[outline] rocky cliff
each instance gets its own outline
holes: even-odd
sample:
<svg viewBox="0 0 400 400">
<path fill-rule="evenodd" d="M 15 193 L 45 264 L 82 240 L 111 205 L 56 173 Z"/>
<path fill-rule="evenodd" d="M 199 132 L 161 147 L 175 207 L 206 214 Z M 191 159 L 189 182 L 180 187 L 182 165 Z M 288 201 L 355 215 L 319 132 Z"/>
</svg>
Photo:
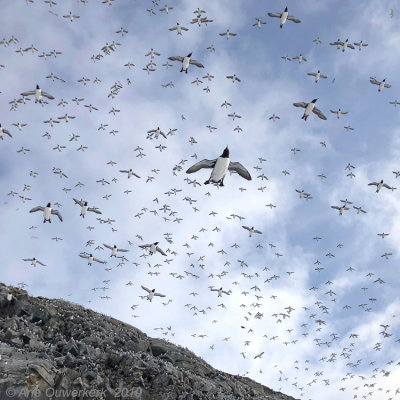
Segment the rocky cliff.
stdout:
<svg viewBox="0 0 400 400">
<path fill-rule="evenodd" d="M 20 398 L 55 399 L 93 399 L 176 400 L 236 399 L 271 400 L 289 400 L 294 398 L 274 391 L 247 378 L 232 375 L 218 371 L 188 350 L 161 339 L 152 339 L 136 328 L 122 322 L 71 303 L 56 299 L 52 300 L 41 297 L 30 297 L 25 290 L 0 284 L 0 399 Z"/>
</svg>

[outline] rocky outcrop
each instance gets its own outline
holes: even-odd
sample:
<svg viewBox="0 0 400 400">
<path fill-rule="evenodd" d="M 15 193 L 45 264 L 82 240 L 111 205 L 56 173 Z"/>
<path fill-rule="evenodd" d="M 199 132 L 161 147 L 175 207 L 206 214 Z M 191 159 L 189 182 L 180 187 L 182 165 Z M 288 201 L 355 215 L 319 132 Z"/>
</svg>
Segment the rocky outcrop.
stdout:
<svg viewBox="0 0 400 400">
<path fill-rule="evenodd" d="M 269 400 L 289 400 L 293 398 L 274 391 L 247 378 L 219 372 L 188 350 L 161 339 L 152 339 L 136 328 L 117 320 L 62 300 L 30 297 L 25 290 L 0 284 L 0 399 L 34 396 L 38 399 L 120 399 L 127 398 L 137 400 L 230 400 L 236 399 Z"/>
</svg>

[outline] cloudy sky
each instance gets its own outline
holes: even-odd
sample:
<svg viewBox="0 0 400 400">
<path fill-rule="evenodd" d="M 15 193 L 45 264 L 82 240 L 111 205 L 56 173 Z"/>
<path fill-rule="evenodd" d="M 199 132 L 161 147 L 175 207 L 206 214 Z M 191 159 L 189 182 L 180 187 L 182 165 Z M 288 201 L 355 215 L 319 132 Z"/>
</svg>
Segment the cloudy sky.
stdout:
<svg viewBox="0 0 400 400">
<path fill-rule="evenodd" d="M 169 11 L 160 11 L 166 4 L 149 1 L 115 0 L 61 1 L 51 2 L 18 0 L 2 4 L 0 43 L 0 124 L 12 134 L 0 142 L 0 250 L 3 257 L 0 280 L 9 285 L 25 284 L 29 294 L 69 300 L 130 323 L 151 336 L 163 338 L 189 348 L 219 370 L 246 376 L 297 398 L 318 399 L 322 390 L 327 400 L 365 398 L 381 399 L 398 398 L 400 349 L 399 315 L 400 208 L 399 191 L 367 185 L 382 180 L 393 189 L 399 185 L 393 172 L 400 170 L 400 106 L 393 106 L 399 86 L 400 11 L 393 0 L 289 2 L 289 13 L 302 22 L 287 21 L 280 30 L 278 18 L 269 18 L 268 12 L 282 13 L 287 4 L 281 1 L 171 1 Z M 184 171 L 200 159 L 216 159 L 228 144 L 232 161 L 240 161 L 252 175 L 251 182 L 228 172 L 223 187 L 203 184 L 211 172 L 203 169 L 190 176 Z M 35 89 L 36 84 L 56 98 L 44 104 L 18 101 L 21 93 Z M 326 122 L 313 113 L 305 123 L 301 118 L 304 110 L 293 106 L 295 102 L 309 102 L 318 97 L 316 105 L 327 117 Z M 30 209 L 50 203 L 61 212 L 63 223 L 53 214 L 52 223 L 44 223 L 41 212 L 29 214 Z M 187 74 L 180 72 L 180 63 L 167 59 L 190 54 L 205 67 L 190 66 Z M 103 212 L 82 217 L 73 198 L 86 201 Z M 367 43 L 367 47 L 343 50 L 328 44 L 338 40 Z M 148 253 L 137 246 L 158 241 L 167 256 Z M 90 265 L 78 255 L 87 252 L 108 263 Z M 130 251 L 112 259 L 104 243 Z M 149 302 L 141 285 L 166 295 Z M 210 23 L 193 24 L 198 6 Z M 392 85 L 379 92 L 371 77 Z M 147 132 L 158 127 L 168 136 L 149 137 Z M 189 29 L 181 35 L 169 30 L 178 23 Z M 141 178 L 130 177 L 118 171 L 132 168 Z M 35 266 L 22 260 L 35 257 L 46 266 Z M 231 292 L 219 298 L 210 286 Z M 251 237 L 242 225 L 262 231 Z M 330 206 L 342 206 L 349 201 L 342 215 Z M 314 82 L 317 70 L 328 77 Z M 348 111 L 339 118 L 331 110 Z M 307 60 L 300 63 L 294 57 L 302 54 Z M 220 36 L 229 29 L 236 37 Z M 235 73 L 241 82 L 225 78 Z M 153 48 L 160 56 L 146 56 Z M 253 26 L 260 17 L 265 24 Z M 62 18 L 70 13 L 80 18 Z M 64 115 L 76 117 L 65 122 Z M 242 118 L 227 117 L 234 113 Z"/>
</svg>

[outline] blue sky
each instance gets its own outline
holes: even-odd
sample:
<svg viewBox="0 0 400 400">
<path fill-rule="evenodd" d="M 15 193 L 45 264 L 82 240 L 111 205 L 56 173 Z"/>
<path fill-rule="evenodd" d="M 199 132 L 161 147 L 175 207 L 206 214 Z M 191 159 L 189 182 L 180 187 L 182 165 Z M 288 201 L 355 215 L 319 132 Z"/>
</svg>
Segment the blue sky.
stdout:
<svg viewBox="0 0 400 400">
<path fill-rule="evenodd" d="M 172 1 L 170 13 L 158 11 L 166 4 L 147 1 L 115 0 L 110 7 L 98 0 L 60 2 L 52 7 L 40 0 L 29 3 L 19 0 L 2 6 L 0 39 L 15 36 L 20 42 L 0 47 L 0 124 L 13 135 L 0 142 L 0 183 L 2 200 L 0 210 L 0 250 L 4 257 L 0 280 L 12 286 L 24 281 L 30 294 L 63 298 L 131 323 L 151 336 L 162 337 L 193 350 L 213 366 L 230 373 L 241 374 L 298 398 L 317 399 L 323 389 L 326 399 L 349 399 L 364 396 L 376 399 L 397 398 L 399 347 L 398 244 L 400 239 L 398 190 L 376 190 L 367 183 L 383 180 L 391 186 L 398 187 L 393 171 L 399 171 L 399 108 L 388 103 L 397 99 L 400 29 L 395 1 L 346 2 L 309 0 L 295 3 L 247 1 L 190 2 Z M 217 158 L 228 144 L 232 161 L 239 161 L 252 173 L 251 183 L 228 173 L 224 187 L 189 185 L 185 177 L 204 183 L 210 172 L 202 170 L 188 177 L 184 171 L 198 160 Z M 38 85 L 56 98 L 43 106 L 29 101 L 12 110 L 9 102 Z M 64 221 L 43 224 L 40 213 L 28 213 L 32 207 L 59 202 Z M 190 67 L 185 75 L 176 61 L 169 69 L 162 66 L 169 57 L 191 53 L 205 68 Z M 303 110 L 292 106 L 296 102 L 307 102 L 318 97 L 317 107 L 328 117 L 325 122 L 312 114 L 305 123 L 301 118 Z M 83 199 L 102 210 L 101 216 L 90 213 L 82 220 L 72 198 Z M 268 17 L 267 12 L 282 12 L 286 5 L 302 23 L 287 22 L 280 30 L 278 19 Z M 353 43 L 362 40 L 368 47 L 343 52 L 328 44 L 339 39 Z M 168 256 L 148 256 L 137 246 L 157 241 Z M 126 261 L 111 259 L 103 242 L 129 250 Z M 214 22 L 199 27 L 190 23 L 198 6 Z M 175 135 L 149 141 L 146 132 L 159 126 L 164 133 L 177 128 Z M 139 297 L 144 294 L 141 284 L 167 295 L 149 302 Z M 153 73 L 144 71 L 151 47 L 160 54 Z M 42 122 L 68 113 L 76 119 L 51 126 Z M 89 252 L 108 263 L 89 265 L 78 253 Z M 387 81 L 392 87 L 379 93 L 377 86 L 369 83 L 370 77 Z M 341 217 L 333 207 L 345 199 L 354 203 Z M 319 70 L 329 77 L 316 83 L 307 73 Z M 168 30 L 178 22 L 189 29 L 180 36 Z M 213 286 L 233 291 L 221 299 L 208 287 Z M 263 233 L 249 238 L 242 225 L 254 226 Z M 107 56 L 101 47 L 114 41 L 121 44 Z M 129 179 L 118 170 L 131 168 L 142 177 Z M 115 99 L 107 96 L 116 81 L 123 85 Z M 21 259 L 35 257 L 47 265 L 34 267 Z M 281 56 L 295 57 L 301 53 L 308 62 L 284 61 Z M 349 113 L 338 119 L 330 111 L 339 108 Z M 37 56 L 55 50 L 63 52 L 55 58 Z M 61 17 L 71 12 L 81 17 L 72 22 Z M 296 188 L 311 194 L 312 199 L 299 198 Z M 219 35 L 228 29 L 238 35 L 228 39 Z M 267 23 L 260 28 L 252 26 L 259 16 Z M 34 44 L 38 52 L 16 53 Z M 242 81 L 233 83 L 225 77 L 235 73 Z M 348 177 L 347 163 L 353 164 L 355 177 Z M 53 174 L 53 167 L 60 168 L 68 178 Z M 226 115 L 235 112 L 243 117 L 234 121 Z M 358 214 L 352 206 L 361 206 L 368 213 Z M 20 132 L 12 123 L 28 123 Z M 122 27 L 129 32 L 124 37 L 115 32 Z M 111 224 L 101 223 L 96 218 L 116 220 Z M 90 104 L 100 109 L 91 112 L 83 106 Z M 52 73 L 66 81 L 46 79 Z M 75 96 L 85 99 L 78 105 L 71 101 Z M 103 186 L 95 181 L 103 178 L 111 183 Z M 99 53 L 105 56 L 94 62 L 90 58 Z M 173 188 L 182 190 L 175 195 L 166 194 Z M 220 106 L 225 100 L 233 105 L 227 109 Z M 30 150 L 27 154 L 17 153 L 22 146 Z M 91 80 L 85 85 L 77 81 L 84 77 Z M 172 173 L 181 161 L 183 170 Z M 72 134 L 80 136 L 77 141 L 69 141 Z M 280 117 L 276 122 L 268 119 L 274 114 Z M 210 134 L 207 124 L 218 128 Z M 391 233 L 382 240 L 377 233 Z M 33 199 L 23 203 L 19 195 Z M 145 155 L 138 158 L 137 145 Z M 136 65 L 130 69 L 123 65 L 130 62 Z M 171 244 L 164 236 L 171 232 Z M 380 255 L 392 252 L 388 260 Z M 295 308 L 287 317 L 287 307 Z M 172 81 L 175 87 L 162 87 Z M 243 132 L 233 131 L 239 124 Z M 348 133 L 343 126 L 355 128 Z M 61 152 L 52 148 L 66 146 Z M 263 351 L 262 359 L 253 358 Z M 208 72 L 214 79 L 203 78 Z M 121 112 L 109 113 L 113 107 Z"/>
</svg>

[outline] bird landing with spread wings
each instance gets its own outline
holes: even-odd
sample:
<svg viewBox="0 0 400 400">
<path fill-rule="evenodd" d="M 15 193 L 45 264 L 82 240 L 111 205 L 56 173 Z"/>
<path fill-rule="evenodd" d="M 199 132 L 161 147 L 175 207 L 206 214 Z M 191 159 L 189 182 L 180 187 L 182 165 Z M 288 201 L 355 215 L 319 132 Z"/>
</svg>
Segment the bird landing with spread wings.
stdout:
<svg viewBox="0 0 400 400">
<path fill-rule="evenodd" d="M 227 146 L 223 152 L 221 156 L 216 159 L 210 160 L 205 159 L 195 164 L 189 168 L 186 172 L 188 174 L 196 172 L 203 168 L 212 168 L 212 171 L 210 177 L 204 184 L 214 183 L 218 186 L 224 186 L 224 179 L 227 172 L 228 171 L 236 172 L 242 177 L 247 180 L 252 180 L 251 176 L 247 169 L 239 162 L 234 162 L 230 161 L 229 156 L 229 150 Z"/>
</svg>

